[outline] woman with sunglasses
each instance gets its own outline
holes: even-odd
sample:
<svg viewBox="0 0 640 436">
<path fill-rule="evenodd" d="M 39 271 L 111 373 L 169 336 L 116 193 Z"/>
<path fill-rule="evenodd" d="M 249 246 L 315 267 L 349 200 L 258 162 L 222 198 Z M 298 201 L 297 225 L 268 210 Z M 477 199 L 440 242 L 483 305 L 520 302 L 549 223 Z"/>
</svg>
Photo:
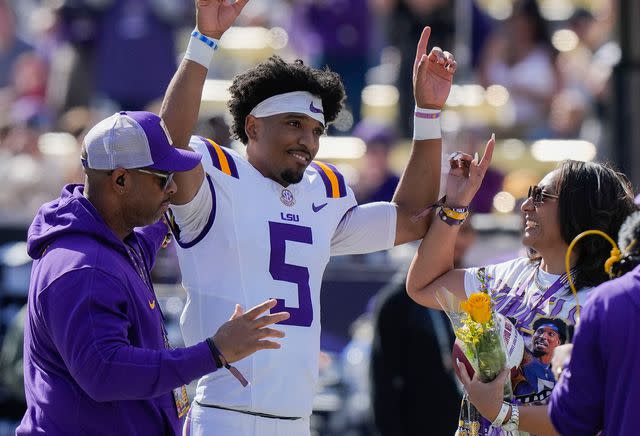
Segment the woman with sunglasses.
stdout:
<svg viewBox="0 0 640 436">
<path fill-rule="evenodd" d="M 585 435 L 590 434 L 612 435 L 635 434 L 640 425 L 640 416 L 637 412 L 636 400 L 640 394 L 640 384 L 634 378 L 623 376 L 640 372 L 640 355 L 637 351 L 638 336 L 640 327 L 640 212 L 635 212 L 626 219 L 620 230 L 618 246 L 622 251 L 622 257 L 613 265 L 612 274 L 616 278 L 601 285 L 594 289 L 581 314 L 580 324 L 575 335 L 572 358 L 568 365 L 563 361 L 557 369 L 558 384 L 554 389 L 548 405 L 522 408 L 520 412 L 520 430 L 539 434 Z M 469 376 L 463 366 L 459 365 L 460 377 L 470 400 L 484 416 L 495 417 L 502 404 L 502 384 L 506 376 L 506 371 L 494 381 L 486 384 Z M 627 331 L 626 335 L 619 335 L 620 331 Z"/>
<path fill-rule="evenodd" d="M 490 140 L 482 161 L 460 152 L 450 159 L 451 169 L 447 178 L 446 198 L 412 262 L 407 280 L 407 292 L 417 303 L 440 310 L 435 291 L 445 288 L 461 299 L 466 299 L 470 294 L 483 290 L 489 293 L 497 311 L 511 320 L 524 339 L 525 350 L 521 365 L 511 372 L 516 405 L 505 407 L 505 412 L 490 417 L 493 421 L 483 418 L 465 397 L 460 418 L 460 433 L 480 429 L 480 434 L 507 434 L 518 429 L 519 421 L 518 405 L 547 403 L 555 382 L 548 363 L 548 356 L 557 344 L 545 334 L 535 334 L 540 319 L 555 320 L 544 324 L 573 326 L 576 322 L 576 304 L 582 305 L 589 290 L 607 279 L 602 266 L 609 256 L 610 248 L 603 238 L 585 238 L 577 246 L 571 258 L 572 276 L 579 292 L 577 302 L 568 287 L 564 266 L 565 252 L 574 237 L 587 229 L 598 229 L 616 235 L 622 222 L 635 208 L 630 184 L 625 176 L 602 164 L 567 160 L 545 176 L 538 185 L 530 188 L 528 197 L 521 206 L 523 226 L 523 243 L 530 255 L 499 264 L 467 269 L 453 269 L 453 248 L 458 229 L 468 213 L 468 206 L 478 189 L 490 162 L 494 143 Z M 558 337 L 566 337 L 566 332 L 556 331 Z M 534 432 L 544 433 L 544 428 Z"/>
</svg>

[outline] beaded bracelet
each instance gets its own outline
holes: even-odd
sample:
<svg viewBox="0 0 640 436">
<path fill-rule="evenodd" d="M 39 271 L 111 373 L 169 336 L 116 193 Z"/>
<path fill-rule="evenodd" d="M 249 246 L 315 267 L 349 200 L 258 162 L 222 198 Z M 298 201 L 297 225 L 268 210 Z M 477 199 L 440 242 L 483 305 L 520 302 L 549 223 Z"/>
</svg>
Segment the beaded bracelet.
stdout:
<svg viewBox="0 0 640 436">
<path fill-rule="evenodd" d="M 444 222 L 450 226 L 459 225 L 463 224 L 466 219 L 465 215 L 464 218 L 460 219 L 449 216 L 447 214 L 444 210 L 446 208 L 442 207 L 441 206 L 438 210 L 437 214 L 440 219 Z"/>
<path fill-rule="evenodd" d="M 468 207 L 462 208 L 451 208 L 443 205 L 442 208 L 444 213 L 450 218 L 457 220 L 461 220 L 463 221 L 468 217 L 469 213 Z"/>
<path fill-rule="evenodd" d="M 502 429 L 506 432 L 513 432 L 519 429 L 519 407 L 515 404 L 511 404 L 511 416 L 507 422 L 502 424 Z"/>
</svg>

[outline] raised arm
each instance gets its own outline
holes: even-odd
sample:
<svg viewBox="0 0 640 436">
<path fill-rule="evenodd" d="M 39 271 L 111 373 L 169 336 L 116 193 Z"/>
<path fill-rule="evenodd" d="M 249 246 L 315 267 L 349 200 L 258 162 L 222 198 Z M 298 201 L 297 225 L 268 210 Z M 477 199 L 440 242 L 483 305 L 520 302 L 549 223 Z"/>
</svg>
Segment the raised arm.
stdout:
<svg viewBox="0 0 640 436">
<path fill-rule="evenodd" d="M 454 247 L 460 226 L 447 224 L 439 218 L 435 218 L 412 261 L 407 278 L 407 291 L 411 298 L 421 305 L 437 309 L 441 309 L 435 297 L 435 292 L 443 287 L 453 293 L 459 298 L 466 299 L 464 287 L 464 271 L 454 269 L 453 265 Z M 446 184 L 446 206 L 460 208 L 468 206 L 479 188 L 491 161 L 495 140 L 493 136 L 488 142 L 481 161 L 464 153 L 457 153 L 450 158 L 450 168 Z"/>
<path fill-rule="evenodd" d="M 163 99 L 160 115 L 167 127 L 175 147 L 182 148 L 188 148 L 189 140 L 198 118 L 202 92 L 208 69 L 208 62 L 199 63 L 194 60 L 189 60 L 185 57 L 182 61 L 171 81 Z M 218 40 L 227 29 L 233 24 L 248 0 L 239 0 L 232 4 L 223 1 L 213 0 L 196 0 L 196 16 L 197 30 L 205 37 Z M 179 189 L 172 199 L 173 204 L 186 204 L 194 197 L 201 185 L 204 177 L 203 165 L 199 165 L 191 171 L 179 172 L 173 176 Z M 211 56 L 214 49 L 208 46 L 196 36 L 192 36 L 189 48 L 193 47 L 192 53 L 204 53 L 206 59 L 207 54 Z M 193 58 L 199 56 L 189 56 Z"/>
<path fill-rule="evenodd" d="M 424 119 L 417 115 L 413 123 L 435 123 L 437 130 L 434 135 L 415 134 L 410 158 L 392 201 L 397 205 L 396 245 L 423 238 L 431 219 L 422 220 L 415 222 L 411 219 L 413 215 L 427 204 L 437 201 L 439 190 L 442 143 L 437 119 Z M 431 29 L 426 26 L 418 43 L 413 72 L 414 95 L 417 108 L 434 110 L 433 116 L 439 116 L 438 111 L 442 109 L 450 92 L 453 76 L 457 65 L 452 54 L 435 47 L 427 56 L 426 52 Z M 430 139 L 415 139 L 425 137 Z"/>
</svg>

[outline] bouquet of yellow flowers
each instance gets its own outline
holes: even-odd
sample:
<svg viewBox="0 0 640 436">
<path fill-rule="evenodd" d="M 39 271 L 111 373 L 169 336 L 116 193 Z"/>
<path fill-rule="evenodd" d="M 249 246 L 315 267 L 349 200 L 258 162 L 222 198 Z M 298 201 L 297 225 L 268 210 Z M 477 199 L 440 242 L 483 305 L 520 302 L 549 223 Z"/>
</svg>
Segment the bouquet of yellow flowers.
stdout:
<svg viewBox="0 0 640 436">
<path fill-rule="evenodd" d="M 494 311 L 490 296 L 485 292 L 477 292 L 473 294 L 465 301 L 459 301 L 450 293 L 444 290 L 437 293 L 437 299 L 451 321 L 455 335 L 457 339 L 453 354 L 458 358 L 469 363 L 473 371 L 477 372 L 481 382 L 488 382 L 494 380 L 507 365 L 506 341 L 521 339 L 509 321 L 501 315 Z M 505 396 L 511 397 L 510 382 L 505 387 Z"/>
<path fill-rule="evenodd" d="M 481 382 L 491 382 L 507 367 L 511 368 L 519 365 L 524 353 L 524 341 L 513 325 L 507 318 L 493 310 L 493 304 L 489 295 L 485 290 L 472 294 L 467 300 L 461 301 L 444 289 L 436 293 L 437 299 L 451 321 L 456 338 L 452 354 L 453 358 L 464 363 L 470 376 L 476 371 Z M 456 436 L 469 436 L 502 434 L 499 429 L 493 429 L 492 423 L 482 417 L 464 394 Z M 510 377 L 506 377 L 503 395 L 506 401 L 512 400 L 512 391 Z M 457 372 L 459 367 L 453 365 Z"/>
<path fill-rule="evenodd" d="M 506 357 L 499 324 L 491 309 L 491 300 L 488 294 L 480 292 L 471 295 L 468 300 L 460 303 L 461 315 L 456 317 L 458 322 L 454 324 L 456 337 L 462 342 L 465 354 L 478 374 L 481 381 L 486 382 L 494 380 L 506 365 Z"/>
</svg>

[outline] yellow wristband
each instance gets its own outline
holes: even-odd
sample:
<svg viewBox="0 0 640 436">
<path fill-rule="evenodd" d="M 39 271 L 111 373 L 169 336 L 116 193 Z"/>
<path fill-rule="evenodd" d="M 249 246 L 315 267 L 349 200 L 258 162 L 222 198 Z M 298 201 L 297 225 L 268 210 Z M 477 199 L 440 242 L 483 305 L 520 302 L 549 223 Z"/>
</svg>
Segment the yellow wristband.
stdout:
<svg viewBox="0 0 640 436">
<path fill-rule="evenodd" d="M 458 212 L 444 206 L 441 208 L 447 217 L 457 220 L 463 220 L 467 218 L 469 214 L 469 212 L 468 211 L 461 213 L 463 212 Z"/>
</svg>

